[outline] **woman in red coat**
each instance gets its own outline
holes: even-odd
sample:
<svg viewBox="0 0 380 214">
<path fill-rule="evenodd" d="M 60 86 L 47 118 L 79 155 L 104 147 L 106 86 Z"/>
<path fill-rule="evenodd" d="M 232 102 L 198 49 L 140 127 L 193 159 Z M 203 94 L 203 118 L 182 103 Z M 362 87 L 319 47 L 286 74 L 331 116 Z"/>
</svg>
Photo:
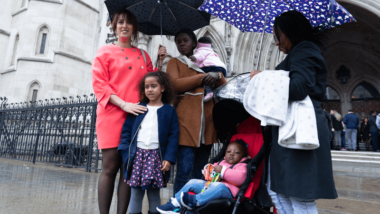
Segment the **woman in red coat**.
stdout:
<svg viewBox="0 0 380 214">
<path fill-rule="evenodd" d="M 158 70 L 153 68 L 151 60 L 147 53 L 142 51 L 136 47 L 132 46 L 132 42 L 136 42 L 138 35 L 138 25 L 136 17 L 130 12 L 124 9 L 116 13 L 113 17 L 112 24 L 113 30 L 119 39 L 116 45 L 109 45 L 101 47 L 98 51 L 92 65 L 92 78 L 93 88 L 98 102 L 96 127 L 98 144 L 98 148 L 102 150 L 103 164 L 103 169 L 99 179 L 98 190 L 98 197 L 99 209 L 101 214 L 108 214 L 112 200 L 114 185 L 117 173 L 120 169 L 120 178 L 118 188 L 118 197 L 117 214 L 124 214 L 127 212 L 130 195 L 130 188 L 124 181 L 124 176 L 121 158 L 117 152 L 117 148 L 120 142 L 122 126 L 128 114 L 132 114 L 137 115 L 146 111 L 146 107 L 137 104 L 139 100 L 139 95 L 138 84 L 147 72 Z M 165 47 L 161 47 L 158 52 L 160 56 L 159 61 L 161 65 L 163 60 L 167 55 Z"/>
</svg>

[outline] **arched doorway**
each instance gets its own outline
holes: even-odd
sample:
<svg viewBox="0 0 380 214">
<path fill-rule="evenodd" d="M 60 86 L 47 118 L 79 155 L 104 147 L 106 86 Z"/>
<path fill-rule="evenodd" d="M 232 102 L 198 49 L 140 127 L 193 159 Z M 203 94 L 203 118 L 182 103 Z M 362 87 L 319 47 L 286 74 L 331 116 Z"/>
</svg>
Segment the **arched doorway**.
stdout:
<svg viewBox="0 0 380 214">
<path fill-rule="evenodd" d="M 357 116 L 358 116 L 360 120 L 362 120 L 366 117 L 369 117 L 369 112 L 373 110 L 378 111 L 380 110 L 380 94 L 378 90 L 370 84 L 365 82 L 364 82 L 360 84 L 353 90 L 351 97 L 351 101 L 352 109 Z"/>
<path fill-rule="evenodd" d="M 380 26 L 380 20 L 378 17 L 378 12 L 375 14 L 371 7 L 363 5 L 356 5 L 357 1 L 349 0 L 339 0 L 339 2 L 356 18 L 357 22 L 345 24 L 337 27 L 333 29 L 329 32 L 326 46 L 327 50 L 324 54 L 324 56 L 328 70 L 328 77 L 327 82 L 329 86 L 333 86 L 338 93 L 340 101 L 340 107 L 334 106 L 343 116 L 347 114 L 349 109 L 353 109 L 359 117 L 361 119 L 368 115 L 370 110 L 380 110 L 379 105 L 380 100 L 376 96 L 373 91 L 380 92 L 380 46 L 376 45 L 380 36 L 380 29 L 376 26 Z M 368 93 L 372 92 L 371 96 L 362 91 L 365 89 Z M 329 99 L 329 103 L 334 102 Z M 329 104 L 325 107 L 332 105 L 333 104 Z"/>
</svg>

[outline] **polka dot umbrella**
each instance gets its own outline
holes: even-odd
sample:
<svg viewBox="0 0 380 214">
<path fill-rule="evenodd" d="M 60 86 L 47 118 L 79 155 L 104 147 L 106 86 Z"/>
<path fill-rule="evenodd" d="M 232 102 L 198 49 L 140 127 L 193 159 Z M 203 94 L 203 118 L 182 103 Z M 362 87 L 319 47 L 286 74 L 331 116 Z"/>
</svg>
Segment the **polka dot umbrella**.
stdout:
<svg viewBox="0 0 380 214">
<path fill-rule="evenodd" d="M 328 29 L 342 24 L 356 21 L 354 17 L 342 6 L 334 0 L 205 0 L 203 4 L 199 9 L 209 13 L 233 25 L 243 32 L 258 32 L 263 33 L 262 38 L 263 40 L 264 33 L 272 33 L 273 29 L 274 19 L 280 14 L 290 10 L 296 10 L 304 14 L 313 26 L 318 28 L 321 30 Z M 259 60 L 260 62 L 261 51 L 262 47 L 260 47 Z M 257 63 L 258 68 L 259 63 Z"/>
</svg>

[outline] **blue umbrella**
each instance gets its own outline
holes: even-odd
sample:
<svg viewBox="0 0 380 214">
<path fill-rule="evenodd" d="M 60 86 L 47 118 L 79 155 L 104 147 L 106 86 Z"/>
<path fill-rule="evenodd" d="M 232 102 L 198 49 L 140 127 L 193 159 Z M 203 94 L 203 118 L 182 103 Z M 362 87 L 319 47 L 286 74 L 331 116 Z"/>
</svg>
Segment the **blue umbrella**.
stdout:
<svg viewBox="0 0 380 214">
<path fill-rule="evenodd" d="M 313 26 L 317 27 L 321 30 L 327 29 L 346 23 L 356 21 L 352 15 L 344 8 L 334 0 L 205 0 L 203 4 L 199 9 L 218 17 L 223 20 L 233 25 L 243 32 L 261 32 L 272 33 L 273 29 L 274 19 L 280 14 L 290 10 L 296 10 L 303 13 Z M 261 49 L 260 47 L 259 62 L 261 55 Z M 264 33 L 261 39 L 263 40 Z M 256 70 L 259 64 L 258 62 Z"/>
</svg>

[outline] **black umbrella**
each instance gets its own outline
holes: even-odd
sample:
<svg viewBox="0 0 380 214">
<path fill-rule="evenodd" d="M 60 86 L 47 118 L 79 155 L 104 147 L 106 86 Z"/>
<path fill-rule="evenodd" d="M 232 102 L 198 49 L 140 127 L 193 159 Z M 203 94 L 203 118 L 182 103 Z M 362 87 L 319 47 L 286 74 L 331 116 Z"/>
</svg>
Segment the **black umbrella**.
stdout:
<svg viewBox="0 0 380 214">
<path fill-rule="evenodd" d="M 114 13 L 123 8 L 127 9 L 135 15 L 139 24 L 139 31 L 148 35 L 175 35 L 180 30 L 184 28 L 188 28 L 194 31 L 202 27 L 209 25 L 211 15 L 205 12 L 198 10 L 198 7 L 202 5 L 203 0 L 105 0 L 105 3 L 109 12 L 111 20 Z"/>
</svg>

